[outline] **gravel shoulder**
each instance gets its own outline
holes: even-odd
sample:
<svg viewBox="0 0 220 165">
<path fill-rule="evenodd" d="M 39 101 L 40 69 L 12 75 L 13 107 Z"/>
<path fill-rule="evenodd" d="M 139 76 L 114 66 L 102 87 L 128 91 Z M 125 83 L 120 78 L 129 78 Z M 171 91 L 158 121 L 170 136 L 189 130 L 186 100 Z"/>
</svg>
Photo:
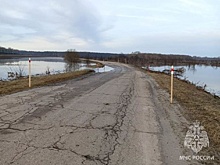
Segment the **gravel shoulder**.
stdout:
<svg viewBox="0 0 220 165">
<path fill-rule="evenodd" d="M 0 97 L 0 164 L 30 164 L 32 165 L 65 164 L 112 165 L 135 165 L 186 164 L 190 164 L 193 162 L 179 161 L 179 156 L 184 154 L 183 143 L 182 139 L 185 133 L 184 124 L 188 124 L 180 112 L 181 108 L 178 104 L 170 105 L 168 94 L 160 88 L 154 80 L 145 73 L 127 65 L 115 63 L 105 63 L 116 69 L 106 73 L 94 74 L 71 80 L 60 83 L 54 84 Z"/>
</svg>

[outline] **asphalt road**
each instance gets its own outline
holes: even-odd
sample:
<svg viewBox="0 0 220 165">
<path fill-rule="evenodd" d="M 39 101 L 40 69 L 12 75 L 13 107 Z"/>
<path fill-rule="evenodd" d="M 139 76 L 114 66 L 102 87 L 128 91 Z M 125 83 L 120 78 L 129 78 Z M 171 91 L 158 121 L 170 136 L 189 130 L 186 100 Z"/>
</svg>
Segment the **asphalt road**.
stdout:
<svg viewBox="0 0 220 165">
<path fill-rule="evenodd" d="M 169 96 L 165 93 L 158 92 L 158 88 L 154 81 L 144 73 L 132 67 L 126 65 L 113 63 L 107 64 L 115 68 L 113 71 L 89 75 L 76 79 L 57 84 L 33 89 L 5 96 L 0 97 L 0 165 L 16 164 L 23 165 L 79 165 L 83 164 L 90 165 L 139 165 L 184 164 L 187 162 L 179 161 L 178 160 L 182 150 L 177 137 L 173 131 L 172 124 L 163 109 L 176 109 L 170 105 L 167 99 L 159 99 Z M 180 125 L 176 112 L 172 114 L 175 122 Z"/>
</svg>

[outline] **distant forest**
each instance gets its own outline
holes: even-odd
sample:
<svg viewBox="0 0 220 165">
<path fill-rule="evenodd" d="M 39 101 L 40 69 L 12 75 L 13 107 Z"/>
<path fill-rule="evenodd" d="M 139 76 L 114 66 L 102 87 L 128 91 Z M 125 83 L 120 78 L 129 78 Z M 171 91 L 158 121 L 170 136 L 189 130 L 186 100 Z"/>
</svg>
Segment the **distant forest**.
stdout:
<svg viewBox="0 0 220 165">
<path fill-rule="evenodd" d="M 115 53 L 111 53 L 89 52 L 77 52 L 81 59 L 82 58 L 91 59 L 110 61 L 114 61 L 123 63 L 130 64 L 137 66 L 151 66 L 172 65 L 194 65 L 199 64 L 203 65 L 220 66 L 220 57 L 213 58 L 205 57 L 201 57 L 186 55 L 165 54 L 149 53 L 143 53 L 136 51 L 138 52 L 133 52 L 129 54 L 125 54 L 121 53 L 119 54 Z M 34 51 L 16 50 L 16 49 L 0 47 L 0 59 L 12 58 L 29 57 L 64 57 L 65 55 L 68 51 L 59 52 L 57 51 Z"/>
</svg>

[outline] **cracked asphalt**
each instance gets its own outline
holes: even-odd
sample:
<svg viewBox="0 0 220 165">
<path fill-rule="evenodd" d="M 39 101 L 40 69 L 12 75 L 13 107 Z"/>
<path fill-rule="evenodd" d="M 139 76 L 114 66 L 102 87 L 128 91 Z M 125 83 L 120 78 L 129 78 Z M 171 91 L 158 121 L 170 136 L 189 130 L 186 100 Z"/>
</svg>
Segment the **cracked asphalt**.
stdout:
<svg viewBox="0 0 220 165">
<path fill-rule="evenodd" d="M 163 128 L 166 124 L 161 125 L 160 116 L 157 112 L 158 106 L 155 98 L 155 90 L 152 86 L 153 81 L 144 73 L 130 66 L 116 63 L 107 63 L 116 69 L 106 73 L 101 73 L 88 75 L 61 83 L 50 85 L 0 97 L 0 165 L 46 165 L 50 164 L 57 165 L 146 165 L 153 165 L 166 164 L 166 157 L 171 156 L 174 162 L 178 164 L 175 155 L 178 151 L 176 145 L 174 151 L 167 149 L 169 146 L 163 146 Z M 168 129 L 167 134 L 172 129 Z"/>
</svg>

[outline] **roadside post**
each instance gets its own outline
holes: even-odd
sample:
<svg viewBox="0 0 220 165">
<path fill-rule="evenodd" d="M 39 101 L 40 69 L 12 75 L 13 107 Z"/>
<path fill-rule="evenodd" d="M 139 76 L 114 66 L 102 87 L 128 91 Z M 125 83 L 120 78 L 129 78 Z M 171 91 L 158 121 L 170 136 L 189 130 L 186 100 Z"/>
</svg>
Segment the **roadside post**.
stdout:
<svg viewBox="0 0 220 165">
<path fill-rule="evenodd" d="M 29 87 L 31 87 L 31 58 L 29 58 Z"/>
<path fill-rule="evenodd" d="M 170 98 L 171 105 L 173 102 L 173 84 L 174 72 L 174 68 L 175 67 L 171 66 L 171 100 Z"/>
</svg>

